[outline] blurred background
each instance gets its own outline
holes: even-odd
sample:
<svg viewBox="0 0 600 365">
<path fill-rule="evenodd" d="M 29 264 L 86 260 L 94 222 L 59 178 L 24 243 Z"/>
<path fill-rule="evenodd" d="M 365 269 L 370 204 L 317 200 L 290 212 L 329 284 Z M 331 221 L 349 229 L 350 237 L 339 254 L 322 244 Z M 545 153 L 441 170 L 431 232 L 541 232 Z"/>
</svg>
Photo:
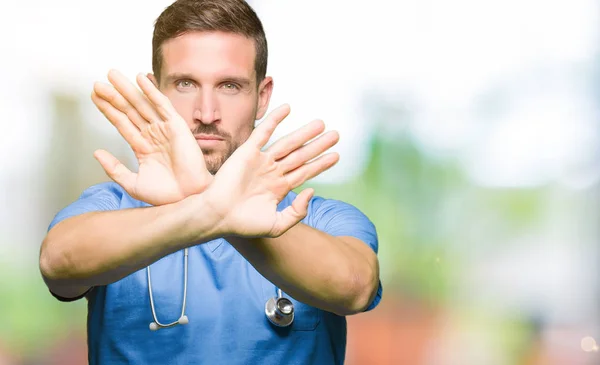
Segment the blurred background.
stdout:
<svg viewBox="0 0 600 365">
<path fill-rule="evenodd" d="M 598 232 L 600 173 L 600 4 L 593 0 L 411 0 L 331 1 L 251 0 L 251 4 L 263 20 L 270 48 L 269 71 L 276 83 L 270 109 L 287 101 L 293 112 L 277 132 L 276 138 L 315 118 L 323 118 L 329 128 L 340 131 L 340 163 L 310 184 L 319 195 L 352 203 L 368 215 L 378 228 L 384 299 L 375 311 L 350 317 L 346 364 L 473 365 L 599 364 L 600 298 Z M 126 143 L 94 107 L 89 97 L 94 81 L 105 80 L 108 69 L 115 67 L 133 79 L 138 72 L 151 72 L 151 38 L 154 20 L 171 0 L 85 2 L 73 0 L 0 1 L 1 124 L 0 193 L 4 208 L 0 213 L 0 365 L 51 364 L 86 364 L 86 302 L 60 303 L 49 294 L 38 273 L 38 250 L 52 217 L 90 185 L 108 180 L 91 154 L 102 147 L 134 165 Z"/>
</svg>

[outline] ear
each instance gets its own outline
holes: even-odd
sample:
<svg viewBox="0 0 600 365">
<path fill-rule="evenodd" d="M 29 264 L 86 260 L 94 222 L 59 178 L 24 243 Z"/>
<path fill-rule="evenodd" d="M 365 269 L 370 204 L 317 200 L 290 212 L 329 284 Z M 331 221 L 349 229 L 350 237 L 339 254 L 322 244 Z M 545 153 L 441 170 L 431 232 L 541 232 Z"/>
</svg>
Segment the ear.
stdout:
<svg viewBox="0 0 600 365">
<path fill-rule="evenodd" d="M 147 73 L 147 77 L 150 79 L 157 89 L 160 89 L 159 84 L 156 79 L 154 75 L 155 74 L 149 73 Z"/>
<path fill-rule="evenodd" d="M 263 79 L 258 88 L 258 105 L 256 118 L 257 120 L 263 118 L 268 108 L 273 88 L 273 81 L 272 77 L 268 76 Z"/>
</svg>

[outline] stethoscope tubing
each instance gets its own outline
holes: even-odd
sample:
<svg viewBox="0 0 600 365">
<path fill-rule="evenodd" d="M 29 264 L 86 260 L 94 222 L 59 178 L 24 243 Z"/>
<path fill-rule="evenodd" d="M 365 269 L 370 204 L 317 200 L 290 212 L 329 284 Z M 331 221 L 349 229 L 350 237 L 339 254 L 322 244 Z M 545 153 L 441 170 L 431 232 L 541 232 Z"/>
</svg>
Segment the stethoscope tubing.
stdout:
<svg viewBox="0 0 600 365">
<path fill-rule="evenodd" d="M 269 299 L 265 305 L 265 313 L 269 321 L 274 325 L 280 327 L 287 327 L 292 324 L 294 317 L 293 303 L 288 299 L 283 297 L 282 290 L 278 287 L 276 287 L 277 297 Z M 150 330 L 154 331 L 163 328 L 173 327 L 179 324 L 183 325 L 189 323 L 189 319 L 185 314 L 187 299 L 188 269 L 188 248 L 184 248 L 184 273 L 183 300 L 181 314 L 178 320 L 167 324 L 164 324 L 159 321 L 156 313 L 152 289 L 151 272 L 150 265 L 147 266 L 147 271 L 148 289 L 150 301 L 150 305 L 153 319 L 149 326 Z M 283 313 L 275 308 L 269 308 L 270 305 L 275 305 L 282 300 L 289 306 L 290 313 Z"/>
<path fill-rule="evenodd" d="M 167 328 L 175 326 L 178 324 L 187 324 L 187 316 L 185 316 L 185 312 L 187 295 L 188 269 L 188 248 L 184 248 L 184 277 L 183 300 L 181 314 L 178 320 L 167 324 L 164 324 L 159 321 L 157 317 L 153 298 L 151 277 L 151 273 L 150 264 L 147 268 L 147 275 L 149 295 L 152 314 L 154 322 L 150 324 L 150 330 L 156 330 L 160 328 Z M 153 326 L 154 323 L 157 326 Z"/>
</svg>

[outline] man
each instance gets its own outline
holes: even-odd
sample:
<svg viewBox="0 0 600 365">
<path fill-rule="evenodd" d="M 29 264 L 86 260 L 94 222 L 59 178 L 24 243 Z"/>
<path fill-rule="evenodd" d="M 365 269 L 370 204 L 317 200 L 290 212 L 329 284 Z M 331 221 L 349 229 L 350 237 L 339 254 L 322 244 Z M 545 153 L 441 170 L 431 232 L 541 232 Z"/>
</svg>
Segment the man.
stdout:
<svg viewBox="0 0 600 365">
<path fill-rule="evenodd" d="M 324 123 L 315 120 L 264 149 L 276 126 L 289 114 L 289 106 L 278 107 L 254 130 L 254 121 L 264 117 L 273 87 L 272 77 L 266 77 L 267 45 L 262 25 L 253 10 L 243 0 L 179 0 L 167 8 L 156 21 L 153 42 L 153 75 L 137 75 L 140 91 L 115 70 L 109 73 L 110 84 L 96 83 L 91 99 L 131 146 L 139 162 L 138 173 L 131 172 L 107 151 L 96 151 L 95 156 L 113 182 L 89 187 L 80 198 L 57 214 L 41 247 L 40 269 L 49 289 L 60 300 L 88 299 L 88 343 L 90 364 L 343 364 L 346 340 L 346 316 L 374 308 L 381 298 L 377 256 L 377 238 L 374 226 L 359 210 L 343 202 L 315 197 L 309 188 L 296 195 L 291 190 L 333 166 L 339 158 L 335 153 L 320 155 L 338 142 L 337 132 L 324 133 Z"/>
</svg>

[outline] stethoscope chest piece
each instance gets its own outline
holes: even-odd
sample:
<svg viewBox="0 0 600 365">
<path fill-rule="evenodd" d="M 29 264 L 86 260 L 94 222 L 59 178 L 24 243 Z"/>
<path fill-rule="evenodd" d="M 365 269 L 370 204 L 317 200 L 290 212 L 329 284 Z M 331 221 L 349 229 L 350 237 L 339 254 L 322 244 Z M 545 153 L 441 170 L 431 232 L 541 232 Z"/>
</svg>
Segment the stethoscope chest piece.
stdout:
<svg viewBox="0 0 600 365">
<path fill-rule="evenodd" d="M 265 305 L 265 312 L 268 319 L 273 325 L 280 327 L 286 327 L 292 324 L 294 317 L 294 307 L 292 302 L 288 299 L 280 295 L 277 297 L 270 298 Z"/>
</svg>

